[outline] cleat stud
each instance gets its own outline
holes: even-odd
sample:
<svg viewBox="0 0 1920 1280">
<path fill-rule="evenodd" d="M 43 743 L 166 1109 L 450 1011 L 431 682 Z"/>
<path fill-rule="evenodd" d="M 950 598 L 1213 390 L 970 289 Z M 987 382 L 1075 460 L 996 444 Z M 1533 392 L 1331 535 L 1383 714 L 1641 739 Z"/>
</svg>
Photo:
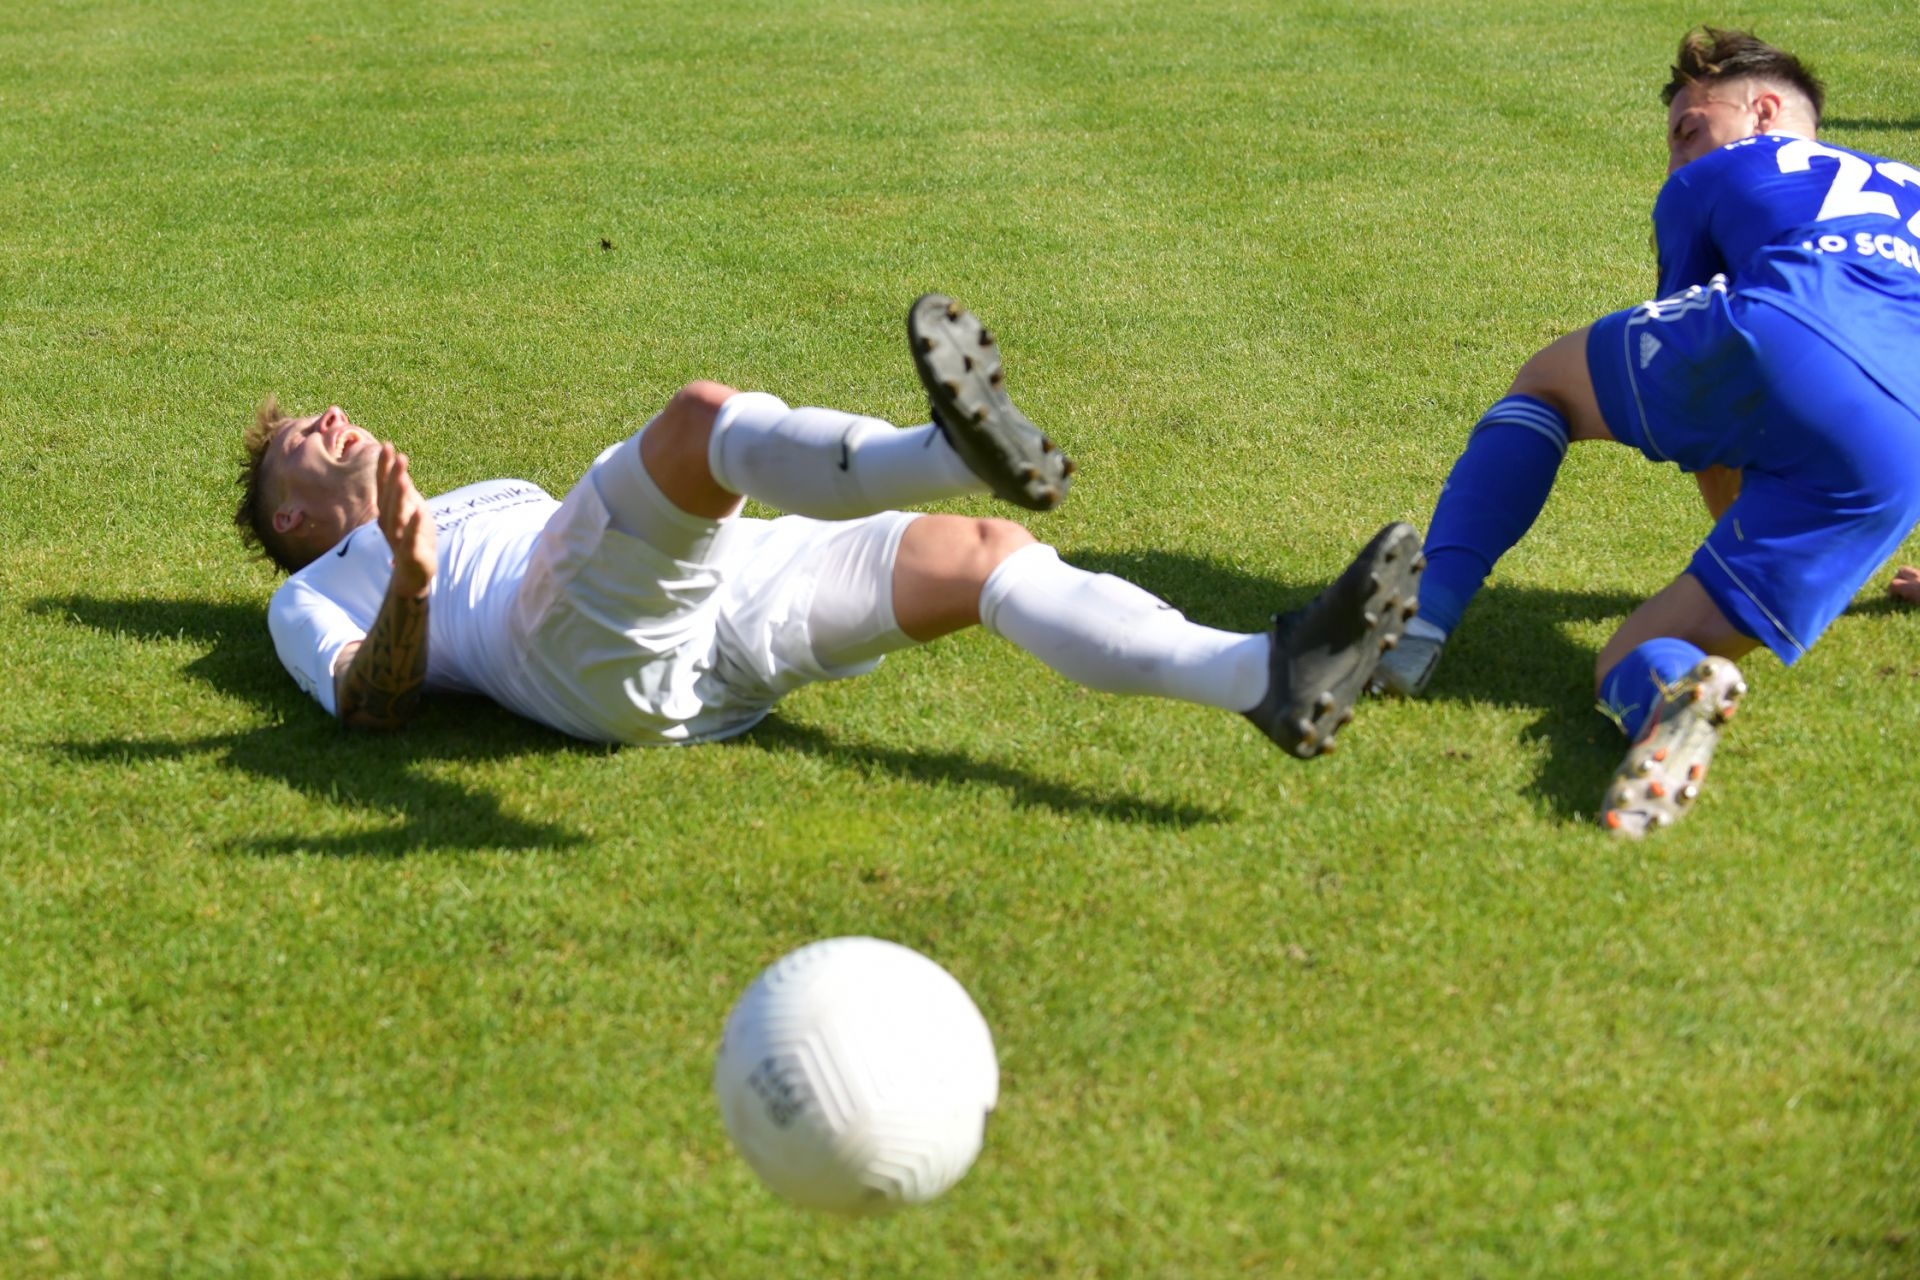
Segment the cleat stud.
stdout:
<svg viewBox="0 0 1920 1280">
<path fill-rule="evenodd" d="M 1323 755 L 1328 755 L 1334 752 L 1337 744 L 1335 739 L 1330 735 L 1325 741 L 1320 744 L 1318 754 Z"/>
<path fill-rule="evenodd" d="M 960 382 L 954 379 L 947 379 L 942 381 L 941 386 L 951 395 L 958 396 L 962 388 Z"/>
<path fill-rule="evenodd" d="M 1696 763 L 1689 768 L 1688 773 L 1689 780 L 1696 783 L 1704 776 L 1706 766 L 1701 763 Z"/>
<path fill-rule="evenodd" d="M 1336 719 L 1335 728 L 1344 727 L 1352 722 L 1355 717 L 1355 712 L 1352 706 L 1344 709 Z"/>
<path fill-rule="evenodd" d="M 979 344 L 983 347 L 990 347 L 994 344 L 995 340 L 994 336 L 991 331 L 983 327 L 979 336 Z"/>
<path fill-rule="evenodd" d="M 1637 774 L 1644 776 L 1652 772 L 1654 762 L 1652 758 L 1642 758 L 1634 764 L 1634 769 Z"/>
<path fill-rule="evenodd" d="M 1690 691 L 1688 696 L 1691 701 L 1698 702 L 1704 698 L 1707 692 L 1705 687 L 1701 685 L 1696 685 Z"/>
<path fill-rule="evenodd" d="M 972 421 L 976 423 L 983 422 L 988 415 L 987 408 L 983 406 L 976 409 L 972 415 Z"/>
<path fill-rule="evenodd" d="M 1041 444 L 1041 449 L 1043 454 L 1054 452 L 1055 446 L 1049 438 L 1042 437 Z"/>
<path fill-rule="evenodd" d="M 1003 381 L 1003 371 L 997 367 L 989 373 L 989 380 L 990 384 L 997 387 L 1001 385 Z"/>
<path fill-rule="evenodd" d="M 1028 465 L 1021 468 L 1021 478 L 1023 482 L 1030 483 L 1037 481 L 1041 478 L 1041 474 L 1038 468 Z"/>
<path fill-rule="evenodd" d="M 1363 622 L 1370 629 L 1378 626 L 1380 622 L 1380 615 L 1376 612 L 1372 610 L 1368 610 L 1363 613 Z"/>
<path fill-rule="evenodd" d="M 1293 727 L 1302 740 L 1310 743 L 1316 739 L 1315 731 L 1311 720 L 1303 717 L 1295 721 Z"/>
<path fill-rule="evenodd" d="M 1076 464 L 1069 458 L 1062 457 L 1062 474 L 1069 477 L 1073 475 L 1077 469 Z"/>
<path fill-rule="evenodd" d="M 1618 830 L 1623 822 L 1622 814 L 1617 810 L 1610 809 L 1604 814 L 1603 823 L 1611 830 Z"/>
<path fill-rule="evenodd" d="M 1314 705 L 1316 712 L 1323 714 L 1334 706 L 1336 699 L 1331 691 L 1323 691 L 1314 699 Z"/>
<path fill-rule="evenodd" d="M 1426 566 L 1427 561 L 1423 552 L 1415 556 L 1411 566 L 1414 572 L 1418 573 L 1423 571 Z"/>
<path fill-rule="evenodd" d="M 934 338 L 930 336 L 922 336 L 919 340 L 919 349 L 923 352 L 930 352 L 934 350 L 938 344 Z"/>
<path fill-rule="evenodd" d="M 1410 621 L 1415 617 L 1418 611 L 1418 604 L 1417 600 L 1405 602 L 1402 608 L 1402 615 L 1403 621 Z"/>
<path fill-rule="evenodd" d="M 1652 753 L 1651 759 L 1656 762 L 1663 762 L 1667 759 L 1668 753 L 1667 748 L 1663 747 L 1656 750 Z"/>
<path fill-rule="evenodd" d="M 1380 647 L 1383 652 L 1392 650 L 1397 646 L 1400 640 L 1400 635 L 1391 633 L 1381 636 L 1380 641 Z"/>
<path fill-rule="evenodd" d="M 1383 587 L 1383 582 L 1380 576 L 1376 573 L 1369 573 L 1367 580 L 1367 593 L 1371 595 L 1378 592 Z"/>
<path fill-rule="evenodd" d="M 1649 783 L 1647 789 L 1647 794 L 1651 797 L 1657 799 L 1664 798 L 1666 794 L 1666 786 L 1661 782 L 1656 780 Z"/>
<path fill-rule="evenodd" d="M 1047 509 L 1057 506 L 1061 498 L 1060 491 L 1050 485 L 1040 491 L 1039 496 Z"/>
<path fill-rule="evenodd" d="M 974 361 L 972 357 L 963 355 L 963 367 L 965 371 L 970 372 L 974 369 Z"/>
<path fill-rule="evenodd" d="M 1681 803 L 1690 803 L 1699 796 L 1700 789 L 1697 785 L 1690 783 L 1681 788 L 1678 798 Z"/>
<path fill-rule="evenodd" d="M 946 307 L 946 314 L 949 319 L 956 319 L 962 314 L 962 309 L 956 301 L 948 300 Z"/>
</svg>

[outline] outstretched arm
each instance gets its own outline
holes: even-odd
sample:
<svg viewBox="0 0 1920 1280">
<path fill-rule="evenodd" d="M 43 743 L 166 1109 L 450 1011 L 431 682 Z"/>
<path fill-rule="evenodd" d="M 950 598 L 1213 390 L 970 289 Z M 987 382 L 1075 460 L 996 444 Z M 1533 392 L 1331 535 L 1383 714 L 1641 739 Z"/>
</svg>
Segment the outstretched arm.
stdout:
<svg viewBox="0 0 1920 1280">
<path fill-rule="evenodd" d="M 427 670 L 428 642 L 428 597 L 436 567 L 437 533 L 431 513 L 409 477 L 407 457 L 383 441 L 377 466 L 378 524 L 393 554 L 393 569 L 383 606 L 365 640 L 343 650 L 335 664 L 336 706 L 342 723 L 352 728 L 390 730 L 401 728 L 418 713 Z"/>
</svg>

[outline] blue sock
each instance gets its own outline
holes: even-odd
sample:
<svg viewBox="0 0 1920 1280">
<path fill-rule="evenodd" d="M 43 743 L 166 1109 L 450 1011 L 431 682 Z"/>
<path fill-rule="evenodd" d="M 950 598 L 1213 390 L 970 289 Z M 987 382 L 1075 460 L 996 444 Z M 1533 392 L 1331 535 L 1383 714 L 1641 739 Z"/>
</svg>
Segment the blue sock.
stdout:
<svg viewBox="0 0 1920 1280">
<path fill-rule="evenodd" d="M 1707 656 L 1704 650 L 1684 640 L 1662 637 L 1644 642 L 1629 652 L 1603 678 L 1599 690 L 1600 709 L 1616 721 L 1631 741 L 1638 741 L 1650 715 L 1660 699 L 1662 686 L 1674 684 Z"/>
<path fill-rule="evenodd" d="M 1425 541 L 1427 563 L 1419 589 L 1419 619 L 1450 633 L 1498 559 L 1528 531 L 1545 504 L 1569 441 L 1568 424 L 1556 409 L 1536 398 L 1513 394 L 1496 402 L 1476 424 L 1440 495 Z"/>
</svg>

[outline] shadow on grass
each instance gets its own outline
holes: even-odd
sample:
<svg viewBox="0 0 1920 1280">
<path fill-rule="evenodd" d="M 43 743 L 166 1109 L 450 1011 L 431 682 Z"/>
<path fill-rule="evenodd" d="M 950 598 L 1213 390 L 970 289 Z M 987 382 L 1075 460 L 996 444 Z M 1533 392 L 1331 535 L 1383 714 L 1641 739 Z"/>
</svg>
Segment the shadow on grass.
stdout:
<svg viewBox="0 0 1920 1280">
<path fill-rule="evenodd" d="M 183 740 L 111 739 L 62 743 L 59 749 L 74 760 L 129 764 L 214 754 L 230 767 L 326 802 L 393 816 L 398 823 L 373 831 L 321 837 L 263 837 L 237 843 L 238 851 L 267 855 L 308 852 L 326 855 L 392 857 L 418 852 L 480 848 L 555 849 L 578 845 L 583 838 L 565 827 L 506 814 L 495 795 L 437 777 L 420 766 L 484 762 L 560 752 L 597 752 L 604 749 L 574 742 L 475 698 L 441 698 L 404 734 L 348 734 L 297 690 L 274 659 L 260 607 L 204 601 L 71 597 L 40 600 L 30 607 L 39 614 L 73 619 L 92 629 L 142 640 L 185 639 L 211 647 L 184 668 L 190 676 L 272 714 L 279 722 L 252 730 Z"/>
<path fill-rule="evenodd" d="M 1616 728 L 1593 708 L 1592 669 L 1596 651 L 1568 636 L 1571 625 L 1622 620 L 1644 597 L 1624 593 L 1504 587 L 1495 585 L 1475 602 L 1470 619 L 1451 643 L 1427 696 L 1431 700 L 1485 703 L 1501 707 L 1534 709 L 1539 714 L 1524 732 L 1526 739 L 1546 743 L 1548 762 L 1526 786 L 1563 817 L 1590 817 L 1625 745 Z M 1271 614 L 1304 605 L 1319 588 L 1273 582 L 1215 562 L 1183 554 L 1161 552 L 1101 551 L 1073 553 L 1071 560 L 1085 569 L 1124 576 L 1179 606 L 1193 621 L 1243 632 L 1264 627 Z M 1349 752 L 1365 751 L 1365 707 L 1344 743 Z"/>
<path fill-rule="evenodd" d="M 209 648 L 184 668 L 189 675 L 272 716 L 276 723 L 245 731 L 183 740 L 113 739 L 65 742 L 58 749 L 73 760 L 125 765 L 214 754 L 230 767 L 326 802 L 393 816 L 399 821 L 378 830 L 322 837 L 260 837 L 236 846 L 243 852 L 270 855 L 306 852 L 340 856 L 396 857 L 418 852 L 479 848 L 552 849 L 579 845 L 585 837 L 558 824 L 523 819 L 503 812 L 495 795 L 434 776 L 425 766 L 476 763 L 556 753 L 600 754 L 612 748 L 582 743 L 505 711 L 484 698 L 440 695 L 403 734 L 346 733 L 292 684 L 273 655 L 261 607 L 208 601 L 67 597 L 38 600 L 30 608 L 44 616 L 66 618 L 102 632 L 148 641 L 186 639 Z M 696 748 L 707 751 L 766 749 L 807 752 L 849 769 L 882 772 L 912 782 L 987 784 L 1004 789 L 1016 803 L 1060 812 L 1180 828 L 1225 820 L 1226 815 L 1195 806 L 1103 794 L 953 753 L 913 751 L 842 737 L 773 717 L 735 743 Z"/>
<path fill-rule="evenodd" d="M 484 762 L 555 753 L 600 753 L 608 748 L 577 742 L 477 698 L 440 697 L 405 734 L 346 734 L 293 686 L 272 656 L 260 607 L 207 601 L 66 597 L 36 601 L 32 611 L 143 640 L 190 639 L 209 648 L 185 669 L 220 692 L 255 704 L 279 722 L 256 730 L 180 741 L 116 739 L 66 743 L 59 748 L 75 760 L 129 763 L 217 753 L 232 767 L 323 800 L 398 816 L 399 823 L 383 830 L 314 839 L 262 838 L 244 843 L 245 852 L 383 856 L 466 848 L 552 849 L 578 845 L 584 838 L 565 827 L 504 814 L 496 796 L 426 774 L 418 765 Z M 1568 637 L 1570 625 L 1622 620 L 1643 598 L 1634 594 L 1495 586 L 1482 594 L 1437 673 L 1428 698 L 1538 710 L 1524 736 L 1547 744 L 1547 763 L 1527 787 L 1565 817 L 1590 815 L 1624 745 L 1615 728 L 1593 709 L 1591 648 Z M 1181 828 L 1225 821 L 1232 815 L 1189 804 L 1111 796 L 948 752 L 929 753 L 846 738 L 772 717 L 735 744 L 702 750 L 793 750 L 821 756 L 840 766 L 927 784 L 957 781 L 1002 788 L 1018 803 L 1068 814 Z M 1122 576 L 1174 603 L 1195 621 L 1233 631 L 1263 630 L 1271 614 L 1303 605 L 1322 585 L 1278 583 L 1213 560 L 1170 551 L 1081 550 L 1070 558 L 1085 569 Z M 1912 608 L 1882 597 L 1854 606 L 1852 612 L 1873 617 Z"/>
<path fill-rule="evenodd" d="M 1884 592 L 1884 583 L 1878 589 L 1881 593 L 1868 600 L 1851 604 L 1843 616 L 1903 616 L 1913 614 L 1917 611 L 1915 605 L 1892 597 Z"/>
<path fill-rule="evenodd" d="M 954 753 L 890 747 L 839 737 L 817 728 L 781 719 L 777 715 L 766 719 L 741 741 L 768 750 L 789 749 L 824 758 L 839 767 L 883 773 L 902 780 L 932 785 L 952 782 L 987 785 L 1005 790 L 1015 806 L 1045 808 L 1068 816 L 1083 815 L 1114 821 L 1183 829 L 1227 821 L 1232 814 L 1195 805 L 1129 797 L 1104 796 L 1065 782 L 1040 780 L 1009 766 L 971 759 Z"/>
</svg>

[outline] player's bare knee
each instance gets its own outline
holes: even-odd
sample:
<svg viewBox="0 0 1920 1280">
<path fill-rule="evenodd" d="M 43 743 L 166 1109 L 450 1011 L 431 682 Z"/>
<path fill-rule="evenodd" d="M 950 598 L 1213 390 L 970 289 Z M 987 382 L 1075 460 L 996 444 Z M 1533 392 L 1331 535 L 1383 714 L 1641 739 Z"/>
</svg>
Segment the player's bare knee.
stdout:
<svg viewBox="0 0 1920 1280">
<path fill-rule="evenodd" d="M 727 399 L 736 394 L 735 388 L 710 380 L 696 380 L 687 384 L 677 391 L 669 403 L 668 412 L 691 419 L 702 419 L 709 424 Z"/>
<path fill-rule="evenodd" d="M 1553 344 L 1535 353 L 1518 371 L 1508 391 L 1507 395 L 1524 395 L 1547 403 L 1564 416 L 1567 410 L 1566 367 L 1557 350 L 1559 344 Z"/>
<path fill-rule="evenodd" d="M 976 593 L 998 566 L 1012 554 L 1036 541 L 1022 526 L 1007 520 L 935 514 L 920 517 L 909 526 L 901 545 L 900 564 L 913 580 L 942 584 L 942 589 Z"/>
<path fill-rule="evenodd" d="M 706 441 L 721 408 L 727 400 L 736 393 L 734 389 L 718 382 L 701 380 L 689 383 L 677 391 L 654 421 L 652 429 L 659 429 L 663 435 L 686 440 L 704 450 Z"/>
<path fill-rule="evenodd" d="M 642 439 L 642 454 L 650 466 L 704 468 L 711 431 L 721 406 L 736 392 L 731 388 L 713 381 L 694 381 L 680 388 L 647 426 Z"/>
<path fill-rule="evenodd" d="M 980 518 L 972 521 L 972 553 L 981 582 L 1010 555 L 1037 541 L 1028 530 L 1013 521 L 995 518 Z"/>
<path fill-rule="evenodd" d="M 1568 333 L 1538 351 L 1523 364 L 1513 380 L 1506 395 L 1527 397 L 1547 404 L 1565 424 L 1569 443 L 1613 439 L 1597 402 L 1586 353 L 1590 327 Z"/>
</svg>

